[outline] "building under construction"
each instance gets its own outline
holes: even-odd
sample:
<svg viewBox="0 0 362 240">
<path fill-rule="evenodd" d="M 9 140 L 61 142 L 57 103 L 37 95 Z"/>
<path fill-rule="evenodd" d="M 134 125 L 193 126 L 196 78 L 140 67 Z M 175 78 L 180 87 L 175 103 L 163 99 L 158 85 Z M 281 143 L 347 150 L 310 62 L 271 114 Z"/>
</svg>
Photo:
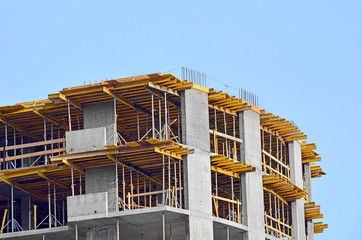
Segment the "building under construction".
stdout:
<svg viewBox="0 0 362 240">
<path fill-rule="evenodd" d="M 47 99 L 0 107 L 0 207 L 1 239 L 64 240 L 136 239 L 191 240 L 234 239 L 265 240 L 284 239 L 307 240 L 314 239 L 314 233 L 321 233 L 328 225 L 316 220 L 323 217 L 312 196 L 312 179 L 326 174 L 315 163 L 322 159 L 315 151 L 317 145 L 304 141 L 308 137 L 290 121 L 259 108 L 248 97 L 237 98 L 221 91 L 206 88 L 192 81 L 181 80 L 170 74 L 152 74 L 100 82 L 89 85 L 66 88 L 57 93 L 49 94 Z"/>
</svg>

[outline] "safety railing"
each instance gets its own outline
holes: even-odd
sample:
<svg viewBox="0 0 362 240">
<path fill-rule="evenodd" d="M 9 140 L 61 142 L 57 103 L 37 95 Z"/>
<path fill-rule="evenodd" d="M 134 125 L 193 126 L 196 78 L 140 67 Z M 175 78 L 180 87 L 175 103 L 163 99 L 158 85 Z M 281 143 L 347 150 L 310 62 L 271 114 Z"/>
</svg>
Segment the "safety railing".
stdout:
<svg viewBox="0 0 362 240">
<path fill-rule="evenodd" d="M 214 209 L 213 208 L 213 213 L 216 217 L 220 217 L 225 219 L 239 223 L 242 223 L 241 202 L 239 199 L 234 200 L 218 196 L 214 195 L 213 193 L 212 197 Z"/>
<path fill-rule="evenodd" d="M 210 129 L 209 131 L 212 137 L 211 143 L 211 147 L 212 151 L 213 152 L 217 154 L 221 154 L 232 159 L 237 160 L 238 150 L 238 144 L 242 143 L 241 139 L 234 136 L 229 135 L 225 133 L 220 132 L 214 129 Z"/>
<path fill-rule="evenodd" d="M 64 144 L 66 139 L 62 138 L 50 140 L 23 144 L 8 146 L 4 146 L 0 148 L 0 154 L 3 158 L 0 158 L 0 169 L 13 169 L 25 167 L 29 167 L 41 165 L 45 165 L 49 163 L 49 156 L 57 155 L 65 151 Z"/>
<path fill-rule="evenodd" d="M 265 229 L 267 234 L 277 237 L 281 239 L 293 239 L 292 232 L 292 226 L 285 223 L 278 218 L 275 218 L 267 214 L 267 212 L 264 213 L 265 219 Z"/>
<path fill-rule="evenodd" d="M 290 178 L 290 167 L 275 157 L 271 154 L 264 150 L 262 150 L 263 164 L 263 169 L 265 173 L 270 174 L 275 174 L 280 176 L 285 179 L 289 180 Z"/>
</svg>

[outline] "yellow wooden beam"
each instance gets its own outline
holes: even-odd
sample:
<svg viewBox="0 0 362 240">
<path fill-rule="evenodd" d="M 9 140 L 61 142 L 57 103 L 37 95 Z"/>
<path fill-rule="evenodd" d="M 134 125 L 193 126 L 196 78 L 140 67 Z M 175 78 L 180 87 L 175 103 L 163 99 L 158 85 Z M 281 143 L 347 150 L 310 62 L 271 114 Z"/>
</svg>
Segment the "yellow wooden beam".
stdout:
<svg viewBox="0 0 362 240">
<path fill-rule="evenodd" d="M 59 98 L 64 101 L 67 102 L 69 101 L 71 105 L 72 104 L 75 107 L 82 111 L 83 109 L 82 105 L 78 103 L 73 100 L 72 100 L 68 97 L 62 93 L 59 93 Z"/>
<path fill-rule="evenodd" d="M 80 167 L 81 166 L 75 164 L 71 162 L 67 159 L 63 158 L 62 161 L 63 163 L 70 167 L 74 166 L 72 167 L 74 168 L 83 174 L 85 173 L 84 170 L 84 168 Z"/>
<path fill-rule="evenodd" d="M 126 98 L 121 96 L 120 95 L 113 92 L 108 88 L 107 87 L 103 87 L 103 92 L 104 92 L 113 97 L 114 97 L 120 102 L 126 105 L 135 110 L 139 110 L 150 116 L 152 115 L 152 113 L 146 109 L 141 106 L 137 104 L 133 103 Z"/>
<path fill-rule="evenodd" d="M 158 147 L 155 147 L 154 150 L 155 152 L 165 155 L 169 156 L 176 159 L 183 160 L 182 156 L 179 154 L 175 153 L 171 151 L 164 150 Z"/>
<path fill-rule="evenodd" d="M 35 135 L 27 131 L 21 127 L 16 124 L 9 122 L 10 121 L 0 116 L 0 122 L 7 123 L 8 125 L 9 126 L 15 128 L 17 131 L 22 132 L 26 135 L 30 137 L 34 140 L 42 141 L 43 139 L 42 137 Z"/>
<path fill-rule="evenodd" d="M 59 186 L 62 187 L 67 190 L 69 189 L 69 187 L 60 181 L 59 180 L 55 180 L 55 179 L 47 175 L 46 173 L 42 172 L 38 172 L 37 174 L 41 177 L 47 180 L 49 180 Z"/>
<path fill-rule="evenodd" d="M 222 168 L 214 166 L 211 166 L 211 170 L 225 175 L 237 178 L 240 178 L 240 174 L 232 172 L 232 171 L 222 169 Z"/>
<path fill-rule="evenodd" d="M 42 195 L 35 192 L 27 188 L 22 186 L 19 184 L 4 177 L 0 176 L 0 179 L 4 182 L 11 186 L 11 185 L 23 192 L 27 194 L 30 194 L 35 197 L 41 200 L 47 201 L 47 198 Z"/>
</svg>

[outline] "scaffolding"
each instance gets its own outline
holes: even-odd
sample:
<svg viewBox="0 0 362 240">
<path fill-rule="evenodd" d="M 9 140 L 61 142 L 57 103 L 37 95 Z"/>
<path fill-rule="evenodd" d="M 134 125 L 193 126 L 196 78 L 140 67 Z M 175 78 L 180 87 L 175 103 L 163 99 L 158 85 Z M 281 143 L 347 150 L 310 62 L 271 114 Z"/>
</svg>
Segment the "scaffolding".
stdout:
<svg viewBox="0 0 362 240">
<path fill-rule="evenodd" d="M 67 196 L 85 195 L 85 171 L 90 168 L 106 166 L 113 166 L 116 176 L 117 195 L 110 204 L 119 211 L 124 211 L 163 206 L 185 209 L 184 157 L 193 151 L 183 144 L 181 94 L 182 90 L 194 88 L 208 92 L 211 180 L 213 216 L 241 224 L 245 224 L 242 208 L 242 192 L 241 175 L 256 171 L 255 167 L 247 164 L 240 157 L 240 151 L 243 140 L 239 127 L 239 111 L 250 109 L 260 114 L 261 149 L 264 193 L 265 233 L 283 239 L 292 239 L 292 220 L 290 202 L 305 196 L 308 204 L 308 189 L 300 189 L 291 183 L 288 150 L 286 142 L 305 139 L 306 135 L 291 122 L 267 112 L 248 102 L 225 93 L 199 86 L 192 82 L 180 80 L 170 74 L 153 74 L 106 81 L 99 83 L 64 89 L 57 93 L 49 94 L 48 99 L 9 106 L 0 107 L 0 121 L 4 124 L 0 129 L 1 142 L 0 149 L 0 181 L 8 186 L 8 193 L 0 196 L 0 212 L 2 216 L 1 233 L 63 226 L 67 225 Z M 86 104 L 112 102 L 114 107 L 115 128 L 114 143 L 100 150 L 72 153 L 66 152 L 66 132 L 84 130 L 83 108 Z M 315 151 L 315 144 L 302 143 L 302 163 L 310 163 L 320 161 L 320 157 Z M 306 205 L 306 215 L 314 219 L 322 217 L 314 205 Z M 319 177 L 325 174 L 319 166 L 312 165 L 312 177 Z M 14 197 L 14 191 L 29 195 L 27 199 Z M 322 232 L 326 225 L 317 223 L 314 232 Z M 20 211 L 25 211 L 23 205 L 27 208 L 29 219 L 22 219 Z"/>
</svg>

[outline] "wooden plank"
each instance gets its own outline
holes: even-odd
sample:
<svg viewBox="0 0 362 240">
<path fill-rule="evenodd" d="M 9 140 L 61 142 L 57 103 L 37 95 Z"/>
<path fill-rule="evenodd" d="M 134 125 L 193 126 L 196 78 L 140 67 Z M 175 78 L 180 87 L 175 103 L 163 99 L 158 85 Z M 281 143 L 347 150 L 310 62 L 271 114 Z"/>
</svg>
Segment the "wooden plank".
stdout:
<svg viewBox="0 0 362 240">
<path fill-rule="evenodd" d="M 66 150 L 63 148 L 58 148 L 56 149 L 44 151 L 36 152 L 20 155 L 13 156 L 5 158 L 6 161 L 10 161 L 20 159 L 32 157 L 44 155 L 55 153 L 63 152 Z M 2 157 L 1 159 L 3 160 L 0 160 L 1 161 L 5 160 Z"/>
<path fill-rule="evenodd" d="M 29 143 L 20 145 L 10 146 L 6 147 L 5 150 L 12 150 L 24 148 L 40 146 L 44 145 L 48 145 L 52 143 L 54 144 L 58 143 L 62 143 L 65 142 L 65 138 L 58 138 L 60 139 L 56 139 L 44 141 Z M 3 151 L 3 148 L 0 148 L 0 152 Z"/>
<path fill-rule="evenodd" d="M 214 129 L 209 129 L 209 131 L 210 133 L 218 136 L 223 137 L 227 139 L 229 139 L 233 141 L 240 142 L 238 143 L 243 143 L 243 140 L 239 138 L 235 137 L 219 132 Z"/>
</svg>

